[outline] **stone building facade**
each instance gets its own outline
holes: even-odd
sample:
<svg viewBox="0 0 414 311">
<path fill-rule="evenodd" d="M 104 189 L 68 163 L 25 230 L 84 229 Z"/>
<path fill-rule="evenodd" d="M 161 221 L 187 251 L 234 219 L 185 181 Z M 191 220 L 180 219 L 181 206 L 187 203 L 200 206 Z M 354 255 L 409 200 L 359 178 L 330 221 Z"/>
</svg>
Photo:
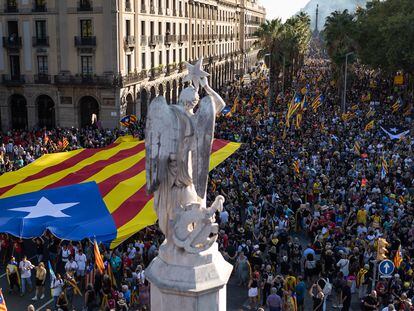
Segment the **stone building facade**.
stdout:
<svg viewBox="0 0 414 311">
<path fill-rule="evenodd" d="M 253 50 L 254 32 L 265 19 L 265 10 L 254 0 L 0 0 L 0 36 L 2 40 L 0 50 L 0 117 L 2 129 L 17 128 L 86 126 L 91 124 L 91 114 L 96 114 L 102 126 L 111 128 L 118 126 L 120 117 L 133 113 L 140 117 L 145 115 L 151 99 L 158 95 L 164 95 L 169 103 L 174 104 L 180 91 L 183 87 L 184 61 L 192 61 L 204 56 L 205 68 L 210 74 L 210 84 L 218 88 L 255 64 L 257 51 Z"/>
</svg>

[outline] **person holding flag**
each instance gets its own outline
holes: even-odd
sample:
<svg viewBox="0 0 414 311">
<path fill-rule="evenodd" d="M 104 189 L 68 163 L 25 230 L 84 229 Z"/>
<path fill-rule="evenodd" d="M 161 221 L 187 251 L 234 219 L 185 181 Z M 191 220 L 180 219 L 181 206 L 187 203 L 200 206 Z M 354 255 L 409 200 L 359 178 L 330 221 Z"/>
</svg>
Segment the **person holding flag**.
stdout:
<svg viewBox="0 0 414 311">
<path fill-rule="evenodd" d="M 54 303 L 54 307 L 57 308 L 57 302 L 59 297 L 63 291 L 64 281 L 61 276 L 60 274 L 52 275 L 53 270 L 49 270 L 51 271 L 50 276 L 51 274 L 51 293 Z"/>
<path fill-rule="evenodd" d="M 20 286 L 21 284 L 20 277 L 18 269 L 18 265 L 16 261 L 15 262 L 15 257 L 11 257 L 11 259 L 9 262 L 6 267 L 6 271 L 7 279 L 9 286 L 9 294 L 13 292 L 14 287 L 17 287 L 19 292 L 20 292 Z"/>
</svg>

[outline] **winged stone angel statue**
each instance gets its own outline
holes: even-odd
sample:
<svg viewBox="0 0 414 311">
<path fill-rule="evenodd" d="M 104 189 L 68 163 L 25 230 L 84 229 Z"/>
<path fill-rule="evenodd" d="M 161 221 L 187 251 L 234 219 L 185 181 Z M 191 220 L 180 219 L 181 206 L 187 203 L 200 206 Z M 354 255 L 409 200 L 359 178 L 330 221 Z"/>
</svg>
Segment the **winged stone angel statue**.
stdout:
<svg viewBox="0 0 414 311">
<path fill-rule="evenodd" d="M 202 70 L 202 58 L 195 65 L 187 64 L 188 74 L 183 81 L 193 83 L 181 91 L 177 105 L 168 105 L 163 95 L 156 97 L 150 104 L 147 116 L 145 140 L 146 148 L 146 169 L 147 191 L 154 194 L 154 207 L 159 220 L 159 225 L 166 238 L 166 245 L 182 248 L 191 253 L 197 253 L 207 249 L 216 241 L 218 228 L 214 221 L 214 211 L 222 210 L 224 200 L 222 196 L 217 197 L 211 207 L 206 207 L 206 192 L 209 167 L 210 154 L 213 141 L 216 114 L 220 112 L 226 106 L 223 100 L 208 84 L 207 78 L 208 74 Z M 208 95 L 200 100 L 198 93 L 200 84 Z M 197 112 L 193 109 L 199 104 Z"/>
</svg>

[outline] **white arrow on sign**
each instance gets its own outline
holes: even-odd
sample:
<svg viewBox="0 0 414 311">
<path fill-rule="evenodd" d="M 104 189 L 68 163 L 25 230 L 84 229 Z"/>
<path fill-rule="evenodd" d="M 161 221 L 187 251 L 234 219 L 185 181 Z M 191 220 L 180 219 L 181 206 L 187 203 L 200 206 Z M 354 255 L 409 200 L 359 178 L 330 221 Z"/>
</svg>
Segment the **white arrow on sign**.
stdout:
<svg viewBox="0 0 414 311">
<path fill-rule="evenodd" d="M 391 268 L 388 262 L 386 262 L 384 266 L 385 270 L 385 274 L 388 274 L 388 270 Z"/>
</svg>

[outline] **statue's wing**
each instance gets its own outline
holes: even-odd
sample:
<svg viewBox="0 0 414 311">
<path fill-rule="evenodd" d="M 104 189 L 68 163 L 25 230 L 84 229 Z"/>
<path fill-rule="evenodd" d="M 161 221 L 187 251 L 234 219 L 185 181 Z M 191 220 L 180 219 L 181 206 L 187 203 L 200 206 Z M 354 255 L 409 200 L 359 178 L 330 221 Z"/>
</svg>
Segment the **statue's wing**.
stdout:
<svg viewBox="0 0 414 311">
<path fill-rule="evenodd" d="M 146 181 L 148 193 L 152 193 L 157 190 L 161 182 L 165 181 L 168 175 L 168 163 L 170 154 L 176 153 L 178 144 L 178 123 L 177 116 L 168 104 L 163 96 L 157 96 L 150 104 L 148 109 L 145 133 L 146 161 Z"/>
<path fill-rule="evenodd" d="M 195 146 L 195 150 L 193 150 L 193 181 L 197 193 L 200 198 L 204 198 L 206 193 L 210 159 L 210 155 L 214 136 L 214 129 L 216 113 L 215 105 L 212 96 L 206 96 L 200 101 L 198 110 L 195 117 L 195 131 L 196 129 L 195 138 L 196 139 Z"/>
</svg>

